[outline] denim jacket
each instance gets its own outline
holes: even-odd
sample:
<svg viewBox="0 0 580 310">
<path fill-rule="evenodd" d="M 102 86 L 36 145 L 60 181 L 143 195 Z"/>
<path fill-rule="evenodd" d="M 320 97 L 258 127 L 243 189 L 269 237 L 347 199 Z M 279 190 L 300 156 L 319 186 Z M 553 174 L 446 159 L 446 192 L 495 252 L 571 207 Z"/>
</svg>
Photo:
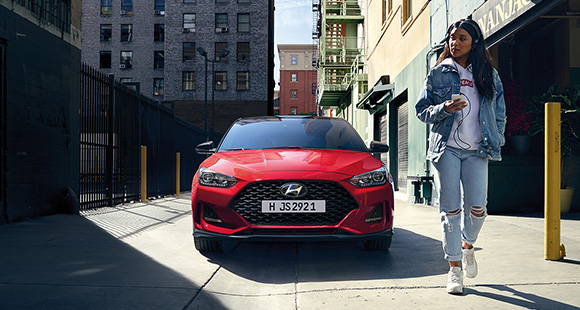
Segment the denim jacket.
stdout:
<svg viewBox="0 0 580 310">
<path fill-rule="evenodd" d="M 444 64 L 440 64 L 430 70 L 423 88 L 415 105 L 416 115 L 421 121 L 432 125 L 430 132 L 427 159 L 437 162 L 443 153 L 450 135 L 454 119 L 456 113 L 447 113 L 444 109 L 444 102 L 451 99 L 452 94 L 460 94 L 460 77 L 455 67 Z M 492 98 L 485 97 L 480 94 L 480 109 L 479 114 L 482 140 L 477 151 L 478 155 L 493 161 L 501 161 L 501 155 L 500 149 L 505 143 L 504 133 L 506 122 L 506 111 L 502 84 L 496 69 L 493 70 L 494 89 Z"/>
</svg>

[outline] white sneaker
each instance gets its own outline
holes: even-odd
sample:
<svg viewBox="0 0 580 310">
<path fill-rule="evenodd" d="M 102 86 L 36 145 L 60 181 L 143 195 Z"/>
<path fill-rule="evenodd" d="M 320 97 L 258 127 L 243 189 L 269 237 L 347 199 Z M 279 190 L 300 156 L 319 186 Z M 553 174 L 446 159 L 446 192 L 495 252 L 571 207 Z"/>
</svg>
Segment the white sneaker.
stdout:
<svg viewBox="0 0 580 310">
<path fill-rule="evenodd" d="M 452 294 L 462 294 L 463 292 L 463 274 L 461 268 L 462 267 L 452 267 L 449 272 L 448 274 L 447 293 Z"/>
<path fill-rule="evenodd" d="M 474 278 L 477 276 L 478 272 L 477 263 L 475 259 L 474 253 L 474 249 L 473 247 L 470 249 L 463 249 L 462 252 L 462 262 L 464 273 L 464 275 L 468 278 Z"/>
</svg>

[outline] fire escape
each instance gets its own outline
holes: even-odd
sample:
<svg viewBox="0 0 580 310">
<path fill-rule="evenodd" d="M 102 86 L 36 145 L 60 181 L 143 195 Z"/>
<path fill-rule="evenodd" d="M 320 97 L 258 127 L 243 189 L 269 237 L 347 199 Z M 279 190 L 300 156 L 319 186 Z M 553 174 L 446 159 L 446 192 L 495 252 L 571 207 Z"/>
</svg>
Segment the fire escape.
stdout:
<svg viewBox="0 0 580 310">
<path fill-rule="evenodd" d="M 364 37 L 359 35 L 359 26 L 364 20 L 362 13 L 362 0 L 313 0 L 313 8 L 315 21 L 313 29 L 313 40 L 317 41 L 319 50 L 318 69 L 317 102 L 323 108 L 337 107 L 342 108 L 351 103 L 351 92 L 356 89 L 359 94 L 358 98 L 367 91 L 367 76 L 365 67 Z"/>
</svg>

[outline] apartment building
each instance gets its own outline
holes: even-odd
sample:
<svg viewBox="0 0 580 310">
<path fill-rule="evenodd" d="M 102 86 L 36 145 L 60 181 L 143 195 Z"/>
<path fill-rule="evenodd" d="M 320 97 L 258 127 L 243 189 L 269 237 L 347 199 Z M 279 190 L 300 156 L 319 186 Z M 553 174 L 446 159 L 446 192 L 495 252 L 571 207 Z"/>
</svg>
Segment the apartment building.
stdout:
<svg viewBox="0 0 580 310">
<path fill-rule="evenodd" d="M 274 64 L 273 23 L 274 13 L 273 0 L 176 0 L 172 1 L 158 0 L 139 1 L 129 0 L 83 0 L 83 33 L 82 60 L 105 73 L 111 73 L 121 82 L 130 82 L 139 86 L 140 92 L 174 108 L 176 115 L 195 126 L 210 132 L 223 133 L 232 121 L 239 117 L 250 115 L 264 115 L 273 113 L 272 103 L 274 86 L 273 71 Z"/>
<path fill-rule="evenodd" d="M 318 106 L 316 102 L 316 83 L 317 79 L 316 62 L 318 49 L 316 45 L 312 44 L 278 44 L 278 50 L 280 61 L 280 87 L 279 102 L 280 100 L 279 114 L 283 115 L 310 114 L 319 115 Z"/>
</svg>

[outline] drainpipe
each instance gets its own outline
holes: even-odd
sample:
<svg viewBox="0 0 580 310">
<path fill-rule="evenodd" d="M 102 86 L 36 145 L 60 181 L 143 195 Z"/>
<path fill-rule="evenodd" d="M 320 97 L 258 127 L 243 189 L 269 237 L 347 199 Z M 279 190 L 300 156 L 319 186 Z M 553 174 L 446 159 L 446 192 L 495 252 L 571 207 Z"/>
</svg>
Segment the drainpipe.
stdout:
<svg viewBox="0 0 580 310">
<path fill-rule="evenodd" d="M 426 56 L 426 76 L 429 72 L 430 68 L 430 60 L 433 54 L 437 53 L 436 52 L 444 47 L 444 44 L 438 44 L 430 49 Z M 426 149 L 425 147 L 426 152 L 428 151 L 429 147 L 429 140 L 428 138 L 430 134 L 430 126 L 429 124 L 425 124 L 425 128 L 426 136 L 427 138 L 425 142 L 426 144 Z M 425 162 L 425 170 L 426 176 L 430 176 L 430 161 L 426 159 Z"/>
</svg>

